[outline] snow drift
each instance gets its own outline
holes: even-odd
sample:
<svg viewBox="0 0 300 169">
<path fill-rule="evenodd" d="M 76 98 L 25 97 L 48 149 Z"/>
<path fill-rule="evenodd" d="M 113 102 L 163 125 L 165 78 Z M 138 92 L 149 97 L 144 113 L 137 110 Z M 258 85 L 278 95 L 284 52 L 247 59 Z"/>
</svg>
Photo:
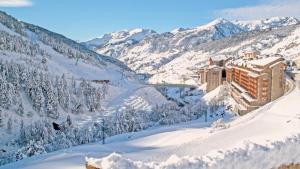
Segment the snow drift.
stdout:
<svg viewBox="0 0 300 169">
<path fill-rule="evenodd" d="M 201 168 L 206 169 L 247 169 L 249 168 L 262 169 L 278 167 L 284 164 L 296 163 L 300 163 L 300 135 L 298 135 L 287 139 L 281 142 L 275 142 L 268 146 L 264 146 L 252 143 L 247 143 L 244 148 L 235 149 L 231 151 L 224 152 L 220 151 L 214 156 L 210 156 L 192 157 L 189 156 L 179 157 L 175 155 L 170 156 L 166 161 L 160 162 L 151 162 L 133 161 L 129 159 L 123 157 L 121 154 L 113 153 L 108 156 L 98 160 L 93 158 L 86 158 L 88 164 L 104 169 L 124 169 L 128 168 L 135 169 L 182 169 L 182 168 L 197 169 Z"/>
</svg>

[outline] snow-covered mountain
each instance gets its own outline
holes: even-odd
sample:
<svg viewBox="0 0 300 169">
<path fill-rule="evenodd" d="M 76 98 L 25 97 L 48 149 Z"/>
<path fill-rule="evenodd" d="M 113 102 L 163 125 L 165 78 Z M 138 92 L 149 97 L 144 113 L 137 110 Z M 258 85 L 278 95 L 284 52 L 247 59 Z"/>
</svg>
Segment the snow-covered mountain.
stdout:
<svg viewBox="0 0 300 169">
<path fill-rule="evenodd" d="M 99 122 L 105 117 L 109 119 L 115 116 L 121 116 L 125 110 L 129 109 L 141 112 L 151 112 L 153 107 L 160 104 L 169 103 L 163 95 L 153 87 L 142 84 L 136 79 L 136 74 L 120 61 L 114 58 L 98 54 L 85 46 L 63 36 L 35 25 L 20 21 L 5 13 L 0 11 L 0 139 L 0 165 L 28 157 L 20 152 L 28 152 L 27 145 L 43 148 L 28 156 L 37 155 L 34 153 L 48 152 L 80 144 L 96 141 L 100 138 Z M 53 122 L 59 125 L 60 132 L 56 132 L 52 126 Z M 129 129 L 123 128 L 117 131 L 111 132 L 111 134 L 122 133 Z M 65 126 L 68 122 L 68 137 Z M 139 39 L 137 34 L 134 39 Z M 123 126 L 120 121 L 118 125 Z M 140 130 L 136 128 L 131 130 Z"/>
<path fill-rule="evenodd" d="M 286 26 L 288 31 L 296 29 L 293 25 L 298 25 L 299 21 L 295 18 L 291 17 L 275 17 L 269 19 L 249 21 L 230 21 L 221 18 L 215 20 L 210 23 L 194 28 L 179 28 L 170 32 L 162 33 L 154 33 L 148 36 L 136 43 L 120 46 L 112 44 L 106 44 L 104 47 L 100 46 L 93 49 L 98 53 L 102 54 L 104 53 L 118 59 L 126 64 L 132 69 L 138 72 L 153 75 L 150 81 L 154 83 L 163 81 L 173 83 L 180 83 L 182 80 L 182 76 L 188 76 L 192 73 L 191 69 L 194 69 L 196 65 L 201 65 L 208 57 L 226 54 L 233 49 L 225 49 L 225 45 L 230 46 L 234 44 L 238 47 L 235 49 L 242 49 L 252 45 L 248 42 L 243 47 L 243 41 L 257 41 L 262 40 L 260 43 L 264 45 L 257 49 L 262 50 L 270 47 L 289 35 L 291 33 L 286 31 Z M 265 40 L 260 35 L 268 34 Z M 217 50 L 223 46 L 223 51 Z M 242 40 L 238 37 L 245 37 Z M 232 55 L 237 53 L 231 52 Z M 275 35 L 271 35 L 273 31 Z M 280 35 L 284 33 L 284 37 Z M 228 44 L 221 44 L 224 42 Z"/>
<path fill-rule="evenodd" d="M 183 78 L 188 78 L 187 83 L 197 83 L 197 79 L 194 79 L 195 71 L 200 66 L 206 63 L 209 57 L 220 57 L 224 56 L 233 57 L 240 57 L 243 51 L 249 48 L 255 49 L 260 51 L 261 55 L 281 54 L 288 60 L 299 55 L 300 47 L 299 39 L 300 35 L 300 29 L 299 25 L 292 25 L 276 29 L 268 30 L 247 32 L 243 33 L 238 36 L 227 37 L 222 39 L 201 44 L 196 47 L 192 50 L 184 52 L 178 57 L 174 59 L 166 64 L 161 66 L 155 74 L 151 77 L 149 81 L 153 83 L 161 82 L 163 81 L 171 83 L 181 83 Z"/>
<path fill-rule="evenodd" d="M 120 32 L 105 35 L 100 39 L 94 40 L 86 42 L 85 44 L 99 53 L 117 58 L 124 62 L 133 69 L 142 73 L 149 73 L 162 65 L 177 57 L 180 51 L 185 51 L 193 48 L 197 45 L 208 41 L 220 39 L 225 37 L 244 32 L 242 29 L 230 22 L 224 19 L 218 19 L 206 25 L 191 29 L 177 29 L 177 31 L 169 32 L 160 34 L 153 31 L 146 31 L 142 29 L 137 29 L 143 32 L 143 38 L 139 38 L 138 41 L 132 40 L 132 36 L 123 36 L 119 37 L 124 34 L 129 35 L 135 34 L 122 31 Z M 136 32 L 136 30 L 132 30 L 131 32 Z M 107 43 L 103 44 L 107 39 Z M 126 38 L 126 41 L 122 40 Z M 110 43 L 112 42 L 118 42 L 116 43 Z"/>
<path fill-rule="evenodd" d="M 261 20 L 257 20 L 241 21 L 233 21 L 234 24 L 247 31 L 251 31 L 255 30 L 259 31 L 260 30 L 277 28 L 285 26 L 299 24 L 299 22 L 296 18 L 292 17 L 273 17 L 273 18 Z"/>
<path fill-rule="evenodd" d="M 98 50 L 96 49 L 102 48 L 100 53 L 111 56 L 116 57 L 120 55 L 123 53 L 122 49 L 140 42 L 140 41 L 149 36 L 156 33 L 155 31 L 147 29 L 134 29 L 132 30 L 124 30 L 117 32 L 106 34 L 101 37 L 96 38 L 83 43 L 85 45 L 91 49 L 94 50 Z"/>
</svg>

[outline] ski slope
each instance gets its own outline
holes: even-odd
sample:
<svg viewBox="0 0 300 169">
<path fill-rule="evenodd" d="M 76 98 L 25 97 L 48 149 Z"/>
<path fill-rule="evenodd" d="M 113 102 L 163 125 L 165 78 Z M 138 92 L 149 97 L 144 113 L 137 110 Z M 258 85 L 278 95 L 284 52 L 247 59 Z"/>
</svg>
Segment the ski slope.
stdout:
<svg viewBox="0 0 300 169">
<path fill-rule="evenodd" d="M 184 157 L 198 157 L 205 156 L 208 163 L 215 157 L 218 157 L 220 151 L 224 151 L 233 150 L 237 148 L 244 149 L 249 142 L 261 145 L 271 145 L 272 142 L 283 141 L 287 138 L 299 134 L 300 122 L 300 113 L 298 109 L 299 105 L 300 89 L 293 87 L 293 89 L 284 96 L 275 101 L 264 106 L 259 109 L 244 116 L 236 119 L 228 123 L 229 128 L 216 130 L 209 126 L 212 124 L 197 121 L 173 126 L 154 128 L 139 132 L 120 135 L 112 137 L 107 140 L 107 144 L 103 145 L 99 143 L 79 146 L 23 160 L 0 167 L 0 169 L 18 168 L 31 169 L 51 169 L 54 167 L 58 169 L 81 169 L 85 168 L 85 156 L 99 158 L 104 157 L 114 152 L 122 155 L 122 156 L 131 160 L 137 160 L 147 162 L 151 161 L 158 162 L 162 162 L 175 155 L 179 158 Z"/>
</svg>

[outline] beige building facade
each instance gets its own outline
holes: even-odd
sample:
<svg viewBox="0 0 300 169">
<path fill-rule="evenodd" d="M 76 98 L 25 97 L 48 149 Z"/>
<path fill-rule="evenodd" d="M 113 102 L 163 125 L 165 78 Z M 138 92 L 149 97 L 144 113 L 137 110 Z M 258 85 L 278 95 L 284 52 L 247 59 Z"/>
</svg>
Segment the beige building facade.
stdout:
<svg viewBox="0 0 300 169">
<path fill-rule="evenodd" d="M 223 59 L 225 58 L 219 59 L 221 58 L 215 59 L 210 58 L 208 62 L 209 64 L 204 66 L 199 69 L 197 73 L 199 78 L 199 83 L 202 84 L 206 83 L 206 88 L 207 92 L 209 92 L 215 89 L 222 84 L 223 80 L 225 80 L 225 74 L 226 76 L 225 69 L 225 65 L 228 61 L 229 59 L 227 58 Z"/>
<path fill-rule="evenodd" d="M 209 69 L 209 71 L 207 73 L 207 85 L 206 87 L 208 92 L 213 90 L 215 89 L 222 84 L 222 68 L 217 66 L 214 67 Z"/>
</svg>

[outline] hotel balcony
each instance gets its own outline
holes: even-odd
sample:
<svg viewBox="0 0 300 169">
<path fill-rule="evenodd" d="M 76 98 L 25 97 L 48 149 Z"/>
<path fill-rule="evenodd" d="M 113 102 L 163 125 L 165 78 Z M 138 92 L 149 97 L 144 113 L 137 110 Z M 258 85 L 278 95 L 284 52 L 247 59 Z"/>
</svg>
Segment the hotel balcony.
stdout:
<svg viewBox="0 0 300 169">
<path fill-rule="evenodd" d="M 238 84 L 234 82 L 230 83 L 232 84 L 231 91 L 231 95 L 238 104 L 239 102 L 239 106 L 237 106 L 237 112 L 241 115 L 245 114 L 249 112 L 258 108 L 257 103 L 257 99 L 256 99 L 249 95 L 247 90 L 242 87 Z"/>
</svg>

